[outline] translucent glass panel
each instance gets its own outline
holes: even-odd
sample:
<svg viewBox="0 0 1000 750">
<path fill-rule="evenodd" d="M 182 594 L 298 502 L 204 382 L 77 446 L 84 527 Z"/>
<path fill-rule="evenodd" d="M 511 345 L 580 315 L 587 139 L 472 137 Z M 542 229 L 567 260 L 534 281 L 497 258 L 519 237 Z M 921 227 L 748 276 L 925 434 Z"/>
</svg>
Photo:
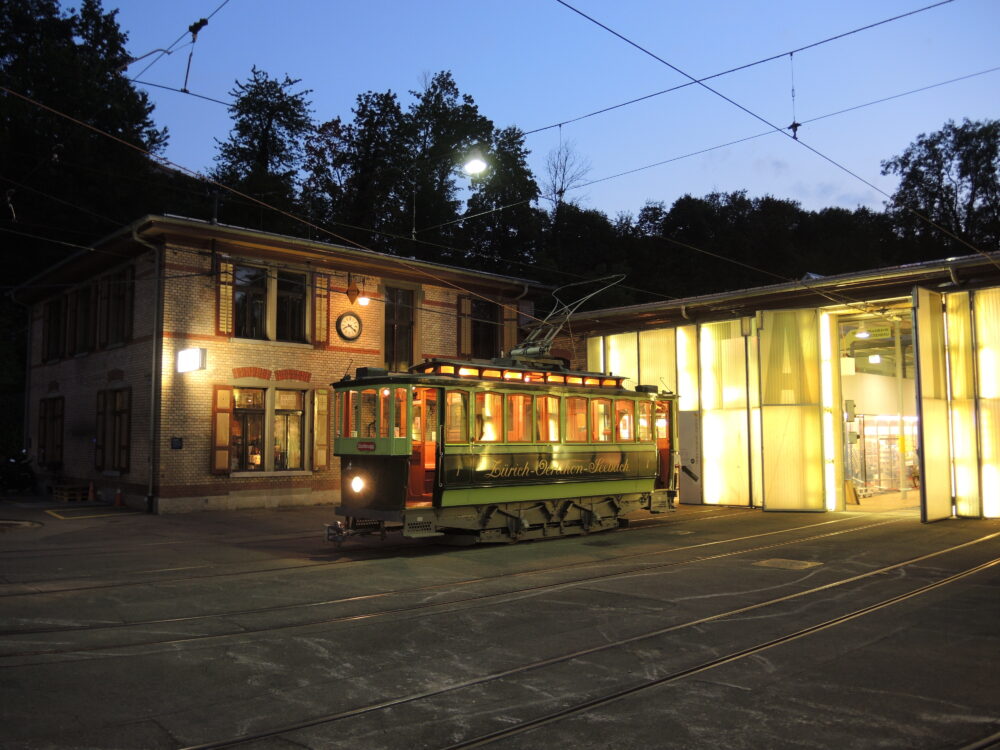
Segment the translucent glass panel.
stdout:
<svg viewBox="0 0 1000 750">
<path fill-rule="evenodd" d="M 990 518 L 1000 517 L 1000 288 L 976 292 L 974 299 L 976 342 L 976 356 L 978 368 L 981 472 L 982 514 Z"/>
<path fill-rule="evenodd" d="M 764 311 L 759 333 L 764 509 L 769 510 L 824 510 L 824 481 L 821 412 L 818 312 L 814 310 Z"/>
<path fill-rule="evenodd" d="M 951 468 L 944 317 L 941 294 L 918 288 L 914 294 L 914 306 L 918 367 L 918 411 L 921 424 L 921 517 L 925 522 L 951 517 Z"/>
<path fill-rule="evenodd" d="M 948 360 L 951 395 L 949 406 L 951 423 L 951 445 L 954 476 L 954 496 L 957 516 L 978 517 L 980 513 L 978 446 L 975 411 L 975 360 L 973 355 L 971 310 L 969 292 L 947 294 L 945 299 L 946 307 Z"/>
<path fill-rule="evenodd" d="M 825 506 L 827 510 L 844 509 L 844 471 L 843 462 L 837 459 L 843 454 L 843 434 L 841 412 L 842 394 L 839 373 L 839 352 L 835 344 L 838 340 L 838 331 L 836 317 L 828 314 L 820 314 L 820 350 L 822 421 L 824 456 L 824 484 Z"/>
<path fill-rule="evenodd" d="M 702 444 L 703 466 L 703 501 L 707 504 L 750 504 L 749 433 L 747 406 L 746 351 L 740 320 L 702 325 L 700 341 L 701 365 Z"/>
<path fill-rule="evenodd" d="M 678 407 L 679 411 L 697 411 L 699 407 L 699 378 L 698 367 L 697 326 L 683 326 L 676 329 L 676 347 Z"/>
<path fill-rule="evenodd" d="M 604 337 L 598 336 L 596 337 L 591 337 L 587 339 L 587 361 L 586 370 L 593 372 L 605 372 L 604 361 Z"/>
<path fill-rule="evenodd" d="M 607 367 L 606 372 L 627 378 L 631 381 L 624 384 L 628 387 L 634 387 L 638 382 L 639 372 L 638 349 L 638 336 L 636 332 L 611 335 L 606 337 L 606 361 Z"/>
<path fill-rule="evenodd" d="M 656 385 L 659 389 L 677 393 L 676 360 L 676 338 L 674 329 L 656 329 L 639 332 L 639 383 L 647 385 Z"/>
</svg>

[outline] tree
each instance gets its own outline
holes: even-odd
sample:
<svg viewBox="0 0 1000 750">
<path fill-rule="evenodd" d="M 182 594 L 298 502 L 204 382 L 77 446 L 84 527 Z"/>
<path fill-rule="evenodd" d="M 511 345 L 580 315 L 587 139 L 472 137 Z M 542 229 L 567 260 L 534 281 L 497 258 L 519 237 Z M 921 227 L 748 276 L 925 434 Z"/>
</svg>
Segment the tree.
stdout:
<svg viewBox="0 0 1000 750">
<path fill-rule="evenodd" d="M 390 251 L 400 244 L 391 235 L 408 235 L 410 191 L 403 183 L 403 175 L 410 162 L 403 136 L 404 116 L 395 94 L 390 91 L 379 93 L 369 91 L 358 96 L 353 112 L 354 120 L 347 124 L 336 118 L 319 126 L 306 142 L 306 178 L 302 198 L 309 207 L 310 214 L 333 228 L 338 236 L 372 249 Z"/>
<path fill-rule="evenodd" d="M 156 155 L 166 144 L 167 131 L 156 128 L 151 118 L 153 107 L 145 93 L 137 91 L 124 74 L 130 58 L 125 48 L 127 37 L 118 27 L 115 11 L 104 13 L 98 0 L 83 0 L 78 11 L 62 14 L 56 0 L 0 0 L 0 74 L 6 87 L 45 106 L 40 106 L 8 93 L 0 94 L 0 174 L 8 203 L 3 210 L 3 224 L 15 224 L 19 232 L 83 245 L 124 225 L 154 207 L 162 210 L 165 201 L 163 171 L 141 153 L 125 143 Z M 8 278 L 20 279 L 67 255 L 67 246 L 41 241 L 20 240 L 25 251 L 7 259 Z"/>
<path fill-rule="evenodd" d="M 882 162 L 882 174 L 897 174 L 901 180 L 887 207 L 897 230 L 904 238 L 915 241 L 920 260 L 971 252 L 969 245 L 978 250 L 988 251 L 1000 249 L 1000 120 L 976 122 L 965 119 L 960 126 L 949 120 L 940 131 L 920 135 L 902 154 Z M 944 230 L 936 229 L 930 222 Z"/>
<path fill-rule="evenodd" d="M 554 206 L 566 200 L 565 196 L 566 192 L 581 186 L 584 182 L 591 169 L 590 162 L 579 154 L 573 141 L 560 142 L 559 146 L 548 153 L 546 159 L 546 176 L 543 181 L 542 196 Z"/>
<path fill-rule="evenodd" d="M 291 91 L 300 81 L 286 76 L 281 81 L 253 66 L 250 77 L 244 82 L 237 81 L 230 94 L 234 101 L 229 110 L 234 124 L 227 141 L 218 141 L 217 165 L 211 176 L 215 180 L 281 210 L 292 210 L 297 197 L 300 168 L 303 163 L 305 138 L 313 128 L 310 112 L 309 90 Z M 226 211 L 227 219 L 249 226 L 254 225 L 300 230 L 297 222 L 291 224 L 254 204 L 243 204 Z"/>
</svg>

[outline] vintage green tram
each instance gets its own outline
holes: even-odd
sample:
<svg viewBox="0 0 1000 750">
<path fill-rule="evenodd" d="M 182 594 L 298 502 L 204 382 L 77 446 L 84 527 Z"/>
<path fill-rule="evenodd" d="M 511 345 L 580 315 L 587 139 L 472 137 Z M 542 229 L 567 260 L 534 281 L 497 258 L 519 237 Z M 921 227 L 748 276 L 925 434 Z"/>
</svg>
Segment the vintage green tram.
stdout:
<svg viewBox="0 0 1000 750">
<path fill-rule="evenodd" d="M 674 395 L 658 393 L 654 386 L 640 386 L 634 391 L 622 388 L 623 378 L 556 367 L 527 367 L 513 361 L 509 364 L 430 360 L 400 374 L 374 368 L 361 368 L 335 385 L 334 452 L 341 460 L 341 504 L 336 510 L 346 521 L 328 525 L 326 538 L 338 543 L 351 534 L 400 530 L 408 537 L 440 537 L 450 543 L 501 542 L 592 532 L 626 525 L 626 515 L 638 509 L 660 514 L 673 508 L 676 495 Z"/>
</svg>

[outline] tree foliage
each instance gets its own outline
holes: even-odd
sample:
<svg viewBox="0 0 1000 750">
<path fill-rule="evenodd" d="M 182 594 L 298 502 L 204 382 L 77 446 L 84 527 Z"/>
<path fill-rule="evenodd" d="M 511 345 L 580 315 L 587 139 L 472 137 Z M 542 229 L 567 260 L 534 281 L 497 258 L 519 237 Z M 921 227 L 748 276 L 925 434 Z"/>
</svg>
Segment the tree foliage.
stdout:
<svg viewBox="0 0 1000 750">
<path fill-rule="evenodd" d="M 217 141 L 219 145 L 213 179 L 272 206 L 288 211 L 295 206 L 301 167 L 304 159 L 303 142 L 313 127 L 310 111 L 309 90 L 292 91 L 300 81 L 286 76 L 280 80 L 253 66 L 249 79 L 236 83 L 230 94 L 234 101 L 229 110 L 234 124 L 226 141 Z M 261 209 L 252 206 L 241 212 L 247 225 L 254 225 L 253 217 L 261 214 Z M 270 219 L 280 225 L 286 223 L 272 215 Z"/>
<path fill-rule="evenodd" d="M 960 126 L 949 120 L 940 131 L 921 135 L 900 155 L 882 162 L 882 173 L 899 175 L 900 183 L 888 206 L 888 211 L 901 235 L 911 240 L 921 257 L 941 257 L 955 253 L 967 254 L 973 248 L 985 251 L 1000 249 L 1000 120 L 976 122 L 965 119 Z"/>
<path fill-rule="evenodd" d="M 4 208 L 4 219 L 25 233 L 82 244 L 109 232 L 147 212 L 150 205 L 162 206 L 171 186 L 157 166 L 129 145 L 154 154 L 162 150 L 167 140 L 167 130 L 155 128 L 152 118 L 153 107 L 145 93 L 137 91 L 123 73 L 130 58 L 125 48 L 127 37 L 118 27 L 115 11 L 104 13 L 98 0 L 83 0 L 79 9 L 63 14 L 56 0 L 0 0 L 0 74 L 6 87 L 40 104 L 6 93 L 0 95 L 0 169 L 9 203 Z M 66 255 L 67 247 L 45 242 L 28 243 L 31 250 L 9 260 L 8 271 L 16 280 Z"/>
</svg>

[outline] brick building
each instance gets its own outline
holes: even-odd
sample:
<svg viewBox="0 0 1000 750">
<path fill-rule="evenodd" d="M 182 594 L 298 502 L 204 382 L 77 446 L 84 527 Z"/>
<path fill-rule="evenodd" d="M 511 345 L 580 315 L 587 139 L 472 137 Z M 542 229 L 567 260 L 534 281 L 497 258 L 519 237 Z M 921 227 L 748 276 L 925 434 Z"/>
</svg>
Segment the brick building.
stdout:
<svg viewBox="0 0 1000 750">
<path fill-rule="evenodd" d="M 15 296 L 31 308 L 30 359 L 25 438 L 47 488 L 86 488 L 109 500 L 119 495 L 126 504 L 161 512 L 335 503 L 339 498 L 339 472 L 331 453 L 329 384 L 358 367 L 374 366 L 400 370 L 431 357 L 489 358 L 513 347 L 541 287 L 524 280 L 178 217 L 147 216 L 23 285 Z"/>
</svg>

